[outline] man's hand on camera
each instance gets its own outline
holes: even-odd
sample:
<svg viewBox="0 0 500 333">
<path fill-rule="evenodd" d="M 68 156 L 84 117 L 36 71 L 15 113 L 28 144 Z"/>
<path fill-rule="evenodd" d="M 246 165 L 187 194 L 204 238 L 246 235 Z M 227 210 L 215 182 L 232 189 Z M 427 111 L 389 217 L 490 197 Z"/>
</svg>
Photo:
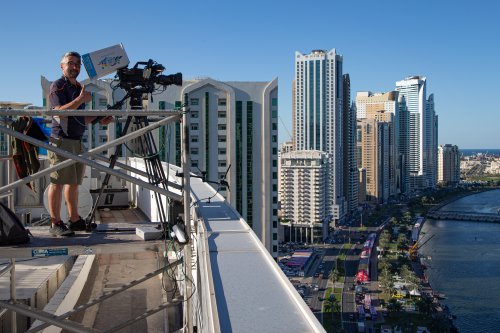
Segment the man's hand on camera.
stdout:
<svg viewBox="0 0 500 333">
<path fill-rule="evenodd" d="M 109 124 L 113 119 L 113 116 L 108 116 L 104 118 L 99 121 L 100 124 L 105 125 Z"/>
<path fill-rule="evenodd" d="M 78 98 L 79 99 L 81 103 L 86 103 L 91 101 L 92 100 L 92 96 L 91 93 L 86 91 L 85 89 L 85 85 L 82 85 L 82 89 Z"/>
</svg>

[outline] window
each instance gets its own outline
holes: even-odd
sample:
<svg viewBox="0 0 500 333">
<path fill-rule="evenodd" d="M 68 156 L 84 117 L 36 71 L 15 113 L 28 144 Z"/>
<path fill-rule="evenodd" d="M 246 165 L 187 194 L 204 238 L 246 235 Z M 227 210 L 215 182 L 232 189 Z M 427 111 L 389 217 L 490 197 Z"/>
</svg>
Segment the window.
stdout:
<svg viewBox="0 0 500 333">
<path fill-rule="evenodd" d="M 278 236 L 277 238 L 277 233 L 273 233 L 273 240 L 277 240 Z"/>
<path fill-rule="evenodd" d="M 198 130 L 199 129 L 198 124 L 191 124 L 191 130 Z"/>
<path fill-rule="evenodd" d="M 272 123 L 272 130 L 277 130 L 277 123 Z"/>
<path fill-rule="evenodd" d="M 198 142 L 198 136 L 191 136 L 191 142 L 195 142 L 194 143 Z"/>
<path fill-rule="evenodd" d="M 272 137 L 272 142 L 277 142 L 277 137 L 278 136 L 274 135 Z"/>
<path fill-rule="evenodd" d="M 166 102 L 164 101 L 159 101 L 159 105 L 158 106 L 159 110 L 165 110 L 166 108 Z"/>
<path fill-rule="evenodd" d="M 102 107 L 107 107 L 107 99 L 105 98 L 99 98 L 99 106 Z"/>
<path fill-rule="evenodd" d="M 273 167 L 277 167 L 277 160 L 273 160 L 272 163 Z"/>
<path fill-rule="evenodd" d="M 191 98 L 190 101 L 190 105 L 199 105 L 199 99 L 197 98 Z"/>
<path fill-rule="evenodd" d="M 182 105 L 181 101 L 175 101 L 175 108 L 181 108 L 182 106 Z"/>
<path fill-rule="evenodd" d="M 272 110 L 272 118 L 277 118 L 278 116 L 278 111 L 276 110 Z"/>
<path fill-rule="evenodd" d="M 226 130 L 226 124 L 219 124 L 218 126 L 218 130 Z"/>
<path fill-rule="evenodd" d="M 226 142 L 226 136 L 224 135 L 219 135 L 218 138 L 218 142 Z"/>
<path fill-rule="evenodd" d="M 278 189 L 277 188 L 277 184 L 273 184 L 272 189 L 273 187 L 273 191 L 277 191 Z"/>
<path fill-rule="evenodd" d="M 218 153 L 220 155 L 225 155 L 226 153 L 226 149 L 224 148 L 219 148 Z"/>
<path fill-rule="evenodd" d="M 219 167 L 226 167 L 227 165 L 226 161 L 219 161 L 218 164 Z"/>
<path fill-rule="evenodd" d="M 193 160 L 191 161 L 192 167 L 198 167 L 198 160 Z"/>
<path fill-rule="evenodd" d="M 272 106 L 278 106 L 278 99 L 276 98 L 272 98 Z"/>
<path fill-rule="evenodd" d="M 272 175 L 272 179 L 277 179 L 277 172 L 273 172 Z"/>
<path fill-rule="evenodd" d="M 192 111 L 191 114 L 191 118 L 199 118 L 199 114 L 198 111 Z"/>
<path fill-rule="evenodd" d="M 221 106 L 226 106 L 226 99 L 224 98 L 219 98 L 218 101 L 218 105 Z"/>
<path fill-rule="evenodd" d="M 224 111 L 219 111 L 218 113 L 218 117 L 221 118 L 226 118 L 226 112 Z"/>
<path fill-rule="evenodd" d="M 191 148 L 191 154 L 193 155 L 197 155 L 198 153 L 198 148 Z"/>
</svg>

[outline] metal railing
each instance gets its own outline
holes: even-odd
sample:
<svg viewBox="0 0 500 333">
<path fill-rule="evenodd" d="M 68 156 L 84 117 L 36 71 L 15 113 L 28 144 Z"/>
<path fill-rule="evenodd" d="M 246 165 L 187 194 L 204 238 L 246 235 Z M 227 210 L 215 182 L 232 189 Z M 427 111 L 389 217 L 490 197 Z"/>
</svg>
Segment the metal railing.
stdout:
<svg viewBox="0 0 500 333">
<path fill-rule="evenodd" d="M 189 119 L 187 115 L 187 105 L 182 112 L 159 110 L 146 111 L 142 110 L 46 110 L 0 110 L 0 132 L 5 134 L 8 142 L 12 137 L 46 149 L 68 159 L 17 181 L 8 180 L 8 184 L 0 188 L 0 197 L 7 196 L 11 201 L 14 189 L 74 163 L 79 162 L 165 196 L 178 201 L 183 201 L 185 207 L 184 212 L 186 221 L 191 221 L 189 177 L 189 161 L 187 148 L 189 135 Z M 96 154 L 117 146 L 174 121 L 180 121 L 182 117 L 184 126 L 183 137 L 183 187 L 173 183 L 167 183 L 175 192 L 157 186 L 123 172 L 102 165 L 92 160 L 101 160 L 106 159 Z M 73 154 L 9 128 L 4 125 L 13 121 L 11 117 L 20 116 L 56 116 L 54 115 L 79 116 L 116 116 L 127 117 L 136 116 L 144 117 L 153 115 L 165 118 L 137 130 L 110 141 L 100 146 L 78 155 Z M 162 273 L 166 269 L 180 264 L 184 261 L 184 270 L 187 275 L 187 280 L 193 281 L 192 275 L 193 259 L 199 266 L 210 270 L 209 260 L 207 256 L 199 260 L 191 257 L 191 246 L 198 248 L 196 253 L 208 253 L 208 246 L 207 241 L 203 234 L 199 234 L 195 243 L 189 243 L 184 249 L 184 257 L 140 279 L 129 283 L 115 290 L 59 316 L 54 315 L 16 302 L 15 260 L 11 258 L 11 263 L 0 271 L 0 275 L 10 272 L 11 276 L 10 285 L 10 302 L 0 301 L 0 317 L 11 310 L 12 318 L 11 332 L 17 332 L 16 317 L 17 313 L 41 320 L 44 324 L 31 329 L 27 332 L 35 332 L 52 325 L 74 332 L 100 332 L 67 319 L 71 314 L 81 311 L 106 299 L 124 291 L 152 277 Z M 184 319 L 184 332 L 193 332 L 193 321 L 198 317 L 204 318 L 199 324 L 208 327 L 218 327 L 214 297 L 213 284 L 210 276 L 197 270 L 196 281 L 200 281 L 199 287 L 195 292 L 192 285 L 185 282 L 184 300 L 176 299 L 169 303 L 160 305 L 105 332 L 113 332 L 134 323 L 168 307 L 184 302 L 185 306 Z M 193 314 L 191 297 L 196 291 L 199 305 L 196 310 L 208 309 L 209 314 L 198 312 Z M 130 173 L 145 177 L 145 171 L 117 163 Z M 191 234 L 189 223 L 186 223 L 187 234 Z M 210 329 L 207 331 L 218 333 L 219 329 Z"/>
</svg>

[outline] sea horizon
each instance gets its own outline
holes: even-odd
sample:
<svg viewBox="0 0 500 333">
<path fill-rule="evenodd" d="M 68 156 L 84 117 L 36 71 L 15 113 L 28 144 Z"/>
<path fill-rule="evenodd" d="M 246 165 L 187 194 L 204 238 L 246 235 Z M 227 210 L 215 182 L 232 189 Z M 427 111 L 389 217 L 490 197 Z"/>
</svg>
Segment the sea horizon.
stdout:
<svg viewBox="0 0 500 333">
<path fill-rule="evenodd" d="M 500 156 L 500 150 L 499 148 L 485 149 L 481 149 L 473 148 L 463 149 L 459 148 L 459 151 L 461 155 L 465 156 L 469 156 L 480 153 L 483 154 L 495 155 Z"/>
</svg>

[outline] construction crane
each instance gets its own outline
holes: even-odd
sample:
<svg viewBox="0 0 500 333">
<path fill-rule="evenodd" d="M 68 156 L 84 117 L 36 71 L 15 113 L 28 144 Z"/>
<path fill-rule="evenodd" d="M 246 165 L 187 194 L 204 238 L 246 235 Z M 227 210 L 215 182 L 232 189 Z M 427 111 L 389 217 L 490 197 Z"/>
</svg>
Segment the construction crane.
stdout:
<svg viewBox="0 0 500 333">
<path fill-rule="evenodd" d="M 426 243 L 432 239 L 435 235 L 432 235 L 423 242 L 420 241 L 423 239 L 420 239 L 413 244 L 409 249 L 408 251 L 410 258 L 412 261 L 416 261 L 418 257 L 418 250 L 422 248 Z"/>
<path fill-rule="evenodd" d="M 290 140 L 293 140 L 293 138 L 290 132 L 284 122 L 282 118 L 281 117 L 280 115 L 279 118 L 283 126 L 288 134 L 290 138 Z"/>
</svg>

